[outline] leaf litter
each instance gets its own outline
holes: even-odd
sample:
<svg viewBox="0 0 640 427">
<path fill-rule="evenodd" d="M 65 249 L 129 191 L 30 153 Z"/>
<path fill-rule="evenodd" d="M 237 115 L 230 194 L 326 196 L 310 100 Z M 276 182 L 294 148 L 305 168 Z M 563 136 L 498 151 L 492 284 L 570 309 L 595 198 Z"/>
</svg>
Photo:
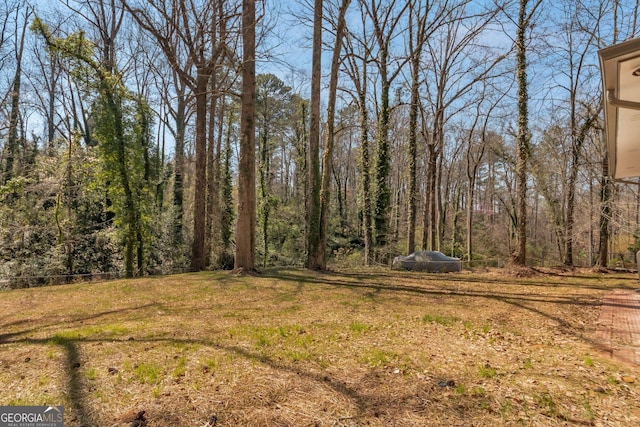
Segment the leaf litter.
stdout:
<svg viewBox="0 0 640 427">
<path fill-rule="evenodd" d="M 64 404 L 66 425 L 179 426 L 332 426 L 569 425 L 619 426 L 640 424 L 638 390 L 639 366 L 608 358 L 594 337 L 602 295 L 615 289 L 632 289 L 638 279 L 633 275 L 573 270 L 569 271 L 495 270 L 444 275 L 391 272 L 384 269 L 315 273 L 304 270 L 267 270 L 258 275 L 215 272 L 3 292 L 0 308 L 0 383 L 7 385 L 0 392 L 0 405 Z"/>
</svg>

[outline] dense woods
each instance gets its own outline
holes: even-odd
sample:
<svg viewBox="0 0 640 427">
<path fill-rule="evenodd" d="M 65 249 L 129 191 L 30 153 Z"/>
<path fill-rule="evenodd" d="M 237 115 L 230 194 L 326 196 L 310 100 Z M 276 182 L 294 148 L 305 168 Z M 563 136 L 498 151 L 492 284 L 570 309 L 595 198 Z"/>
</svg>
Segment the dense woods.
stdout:
<svg viewBox="0 0 640 427">
<path fill-rule="evenodd" d="M 640 29 L 638 1 L 596 0 L 514 0 L 480 1 L 323 0 L 290 2 L 271 0 L 66 0 L 32 3 L 19 0 L 0 0 L 0 280 L 15 286 L 40 284 L 85 275 L 113 274 L 129 276 L 222 268 L 253 269 L 277 265 L 327 269 L 327 262 L 350 266 L 388 264 L 392 256 L 432 248 L 477 264 L 514 262 L 523 265 L 607 266 L 626 262 L 640 245 L 640 186 L 608 179 L 597 49 L 638 36 Z"/>
</svg>

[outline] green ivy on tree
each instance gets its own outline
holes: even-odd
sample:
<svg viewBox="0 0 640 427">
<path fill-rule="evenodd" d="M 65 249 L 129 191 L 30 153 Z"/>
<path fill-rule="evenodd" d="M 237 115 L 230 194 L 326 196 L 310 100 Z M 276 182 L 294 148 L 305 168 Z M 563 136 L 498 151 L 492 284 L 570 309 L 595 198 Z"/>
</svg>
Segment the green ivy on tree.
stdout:
<svg viewBox="0 0 640 427">
<path fill-rule="evenodd" d="M 107 69 L 95 58 L 93 46 L 84 36 L 84 32 L 74 33 L 64 38 L 53 37 L 48 27 L 37 17 L 32 24 L 32 29 L 43 37 L 51 54 L 58 55 L 69 63 L 72 74 L 88 94 L 95 93 L 92 105 L 92 114 L 95 120 L 93 137 L 98 143 L 102 177 L 108 185 L 108 197 L 111 202 L 110 208 L 115 215 L 114 222 L 119 231 L 124 248 L 125 275 L 130 278 L 135 274 L 134 261 L 137 257 L 137 271 L 141 273 L 144 265 L 145 223 L 149 220 L 144 214 L 149 199 L 147 182 L 144 178 L 149 178 L 147 136 L 151 122 L 149 110 L 144 102 L 132 94 L 124 85 L 120 74 Z"/>
</svg>

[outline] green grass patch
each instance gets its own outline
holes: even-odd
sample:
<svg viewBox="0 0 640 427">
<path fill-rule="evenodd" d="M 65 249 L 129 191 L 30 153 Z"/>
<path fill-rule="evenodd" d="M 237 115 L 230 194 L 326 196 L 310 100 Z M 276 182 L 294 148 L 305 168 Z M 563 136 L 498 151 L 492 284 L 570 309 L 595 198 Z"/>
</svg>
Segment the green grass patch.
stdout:
<svg viewBox="0 0 640 427">
<path fill-rule="evenodd" d="M 592 423 L 596 418 L 596 412 L 588 400 L 585 399 L 583 403 L 583 408 L 584 414 L 586 419 Z"/>
<path fill-rule="evenodd" d="M 182 356 L 177 358 L 177 365 L 173 370 L 173 377 L 176 378 L 185 376 L 186 372 L 186 357 Z"/>
<path fill-rule="evenodd" d="M 97 376 L 97 372 L 95 368 L 91 368 L 86 371 L 85 376 L 88 380 L 96 380 Z"/>
<path fill-rule="evenodd" d="M 217 359 L 211 358 L 207 358 L 202 365 L 205 372 L 214 372 L 218 367 L 220 363 Z"/>
<path fill-rule="evenodd" d="M 132 331 L 127 327 L 121 324 L 105 324 L 103 325 L 93 325 L 71 330 L 57 332 L 51 340 L 51 343 L 58 345 L 64 344 L 70 341 L 75 341 L 90 338 L 100 337 L 104 338 L 109 337 L 120 337 L 128 334 Z"/>
<path fill-rule="evenodd" d="M 594 362 L 593 358 L 589 355 L 586 355 L 584 358 L 584 365 L 587 367 L 592 367 L 594 366 Z"/>
<path fill-rule="evenodd" d="M 179 340 L 172 340 L 171 342 L 171 346 L 181 353 L 192 351 L 196 351 L 200 348 L 200 344 L 186 342 Z"/>
<path fill-rule="evenodd" d="M 48 342 L 48 344 L 53 345 L 58 345 L 63 346 L 67 345 L 72 341 L 77 340 L 82 336 L 76 331 L 65 331 L 63 332 L 59 332 L 54 335 Z"/>
<path fill-rule="evenodd" d="M 364 323 L 358 322 L 354 322 L 350 323 L 349 328 L 351 332 L 357 335 L 363 334 L 371 330 L 372 326 Z"/>
<path fill-rule="evenodd" d="M 396 354 L 393 352 L 381 349 L 375 348 L 369 350 L 365 352 L 362 359 L 368 366 L 373 367 L 380 367 L 388 365 L 396 358 Z"/>
<path fill-rule="evenodd" d="M 246 340 L 251 342 L 257 347 L 263 348 L 268 347 L 283 346 L 306 347 L 314 338 L 300 325 L 295 324 L 291 325 L 265 326 L 259 326 L 245 325 L 228 329 L 228 337 L 237 340 Z"/>
<path fill-rule="evenodd" d="M 313 356 L 311 352 L 305 350 L 299 349 L 292 349 L 290 350 L 285 350 L 284 355 L 290 360 L 296 362 L 313 360 Z"/>
<path fill-rule="evenodd" d="M 152 396 L 157 399 L 158 398 L 160 397 L 162 390 L 162 389 L 161 385 L 156 385 L 152 390 Z"/>
<path fill-rule="evenodd" d="M 450 326 L 456 323 L 459 319 L 455 317 L 449 316 L 439 315 L 425 314 L 422 318 L 423 323 L 433 323 L 445 326 Z"/>
<path fill-rule="evenodd" d="M 134 367 L 134 374 L 135 378 L 139 383 L 144 384 L 148 384 L 153 385 L 157 384 L 161 381 L 162 377 L 162 370 L 156 363 L 152 362 L 143 362 Z"/>
<path fill-rule="evenodd" d="M 546 392 L 541 393 L 534 396 L 536 403 L 542 410 L 544 414 L 550 417 L 556 417 L 558 414 L 557 409 L 557 405 L 550 393 Z"/>
<path fill-rule="evenodd" d="M 488 365 L 484 365 L 479 368 L 479 375 L 481 378 L 490 379 L 496 377 L 497 373 L 496 369 Z"/>
</svg>

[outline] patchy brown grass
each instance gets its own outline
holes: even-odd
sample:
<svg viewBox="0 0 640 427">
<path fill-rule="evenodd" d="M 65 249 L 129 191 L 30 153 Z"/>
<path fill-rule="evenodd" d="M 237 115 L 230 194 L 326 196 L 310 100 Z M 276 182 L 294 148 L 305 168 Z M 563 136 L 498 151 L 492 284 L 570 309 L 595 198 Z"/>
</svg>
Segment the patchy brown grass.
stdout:
<svg viewBox="0 0 640 427">
<path fill-rule="evenodd" d="M 9 291 L 0 296 L 0 405 L 63 404 L 67 426 L 339 426 L 636 425 L 640 423 L 639 395 L 640 367 L 606 358 L 594 336 L 601 297 L 610 290 L 637 286 L 636 275 L 585 271 L 490 272 L 437 275 L 370 270 L 323 274 L 300 270 L 271 270 L 252 276 L 216 272 Z"/>
</svg>

